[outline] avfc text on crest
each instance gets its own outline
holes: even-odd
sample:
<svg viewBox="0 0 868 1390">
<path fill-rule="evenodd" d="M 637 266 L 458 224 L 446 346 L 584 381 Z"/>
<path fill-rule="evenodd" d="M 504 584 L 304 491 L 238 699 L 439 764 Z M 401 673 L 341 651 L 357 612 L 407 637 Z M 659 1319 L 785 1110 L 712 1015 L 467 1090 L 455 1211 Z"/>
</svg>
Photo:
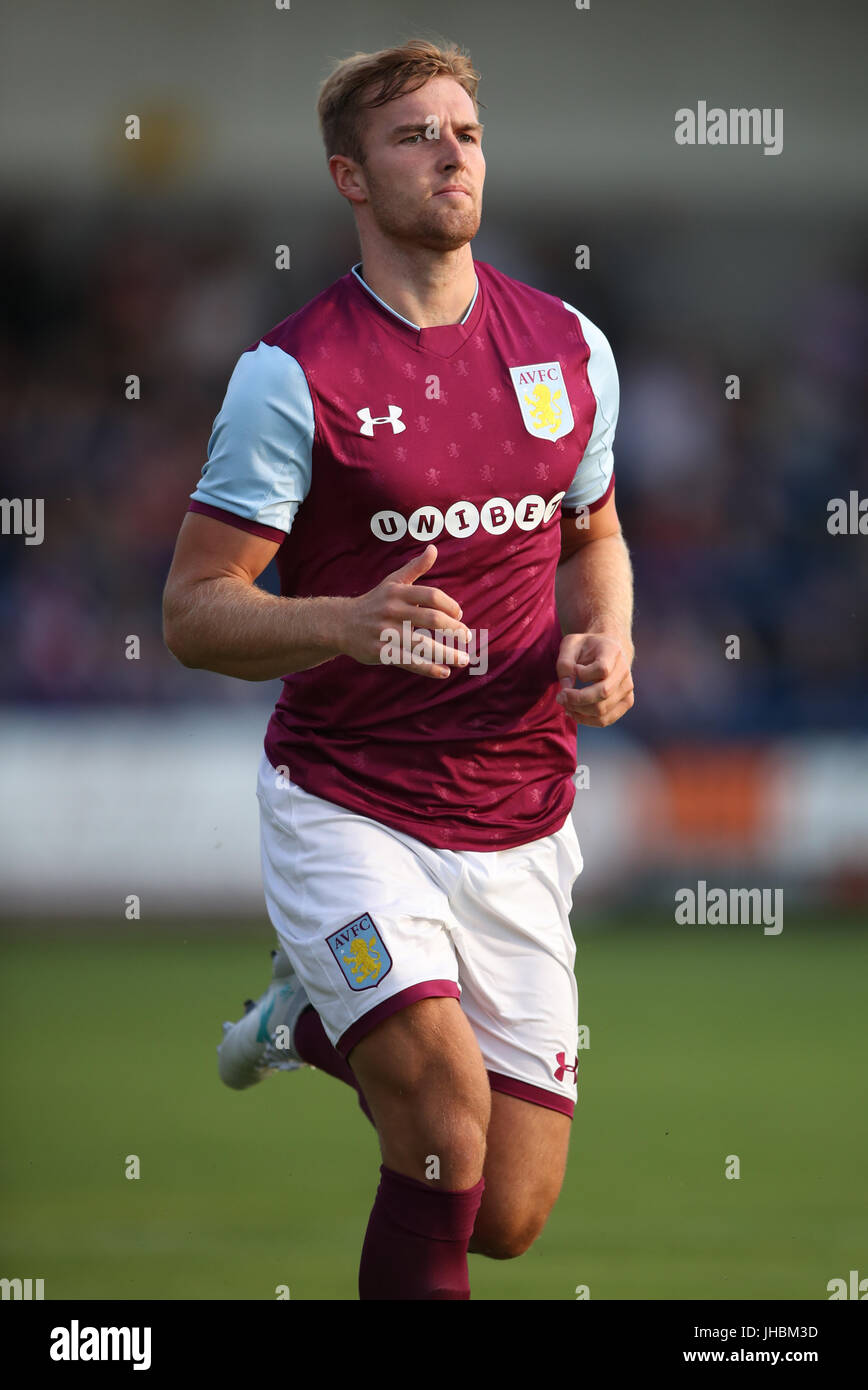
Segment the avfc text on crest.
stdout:
<svg viewBox="0 0 868 1390">
<path fill-rule="evenodd" d="M 574 421 L 560 363 L 556 361 L 508 368 L 526 429 L 533 437 L 554 441 L 570 433 L 574 427 Z"/>
<path fill-rule="evenodd" d="M 393 961 L 379 931 L 368 913 L 364 914 L 325 938 L 350 988 L 357 991 L 376 987 L 391 969 Z"/>
</svg>

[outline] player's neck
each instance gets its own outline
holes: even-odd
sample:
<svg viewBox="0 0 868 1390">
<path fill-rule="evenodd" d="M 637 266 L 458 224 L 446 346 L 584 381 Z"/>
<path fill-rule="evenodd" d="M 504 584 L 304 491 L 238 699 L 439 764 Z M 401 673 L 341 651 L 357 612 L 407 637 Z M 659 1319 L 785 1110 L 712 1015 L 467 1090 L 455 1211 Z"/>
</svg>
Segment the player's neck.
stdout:
<svg viewBox="0 0 868 1390">
<path fill-rule="evenodd" d="M 382 248 L 371 246 L 364 247 L 360 275 L 375 294 L 404 318 L 422 328 L 459 323 L 465 315 L 476 293 L 476 273 L 469 243 L 453 252 L 439 254 L 420 248 L 403 251 L 391 244 Z"/>
</svg>

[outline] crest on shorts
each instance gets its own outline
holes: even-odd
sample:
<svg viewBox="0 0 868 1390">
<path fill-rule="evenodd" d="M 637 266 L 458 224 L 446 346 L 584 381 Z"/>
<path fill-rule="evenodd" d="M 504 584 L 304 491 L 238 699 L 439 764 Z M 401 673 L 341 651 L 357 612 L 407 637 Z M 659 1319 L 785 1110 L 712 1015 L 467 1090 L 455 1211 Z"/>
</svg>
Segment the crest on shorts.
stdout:
<svg viewBox="0 0 868 1390">
<path fill-rule="evenodd" d="M 351 989 L 358 991 L 376 987 L 392 968 L 392 958 L 377 927 L 368 913 L 364 914 L 325 938 Z"/>
<path fill-rule="evenodd" d="M 574 427 L 574 420 L 560 362 L 555 361 L 508 368 L 526 429 L 536 438 L 554 441 L 571 432 Z"/>
</svg>

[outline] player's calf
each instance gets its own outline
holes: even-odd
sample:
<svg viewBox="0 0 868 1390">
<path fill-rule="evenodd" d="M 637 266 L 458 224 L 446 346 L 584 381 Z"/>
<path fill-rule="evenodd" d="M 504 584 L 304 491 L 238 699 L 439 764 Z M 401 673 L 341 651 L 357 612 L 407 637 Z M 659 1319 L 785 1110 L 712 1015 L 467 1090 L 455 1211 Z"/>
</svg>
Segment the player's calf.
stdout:
<svg viewBox="0 0 868 1390">
<path fill-rule="evenodd" d="M 570 1118 L 556 1110 L 495 1091 L 492 1095 L 492 1113 L 488 1129 L 485 1168 L 485 1189 L 469 1247 L 469 1253 L 481 1254 L 493 1259 L 512 1259 L 524 1253 L 540 1235 L 561 1190 L 566 1168 L 571 1128 Z"/>
</svg>

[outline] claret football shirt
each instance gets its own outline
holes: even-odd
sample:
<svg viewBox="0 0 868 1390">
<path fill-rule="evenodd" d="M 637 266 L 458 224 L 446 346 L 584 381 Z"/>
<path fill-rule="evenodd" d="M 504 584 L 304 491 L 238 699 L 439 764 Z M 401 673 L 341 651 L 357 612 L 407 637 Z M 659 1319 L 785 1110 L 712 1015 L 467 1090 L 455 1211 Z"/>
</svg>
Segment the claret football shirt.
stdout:
<svg viewBox="0 0 868 1390">
<path fill-rule="evenodd" d="M 613 490 L 613 439 L 618 413 L 618 378 L 605 336 L 575 307 L 476 261 L 476 293 L 460 323 L 420 328 L 387 305 L 363 280 L 361 263 L 247 349 L 237 362 L 209 442 L 207 459 L 190 508 L 276 542 L 282 594 L 289 596 L 361 595 L 434 541 L 439 551 L 435 565 L 417 582 L 438 587 L 457 600 L 474 635 L 469 666 L 440 681 L 339 656 L 310 670 L 286 676 L 266 734 L 266 755 L 303 789 L 441 848 L 478 850 L 511 848 L 555 832 L 567 818 L 574 796 L 576 729 L 557 701 L 556 661 L 561 637 L 553 586 L 560 552 L 560 518 L 601 507 Z"/>
</svg>

